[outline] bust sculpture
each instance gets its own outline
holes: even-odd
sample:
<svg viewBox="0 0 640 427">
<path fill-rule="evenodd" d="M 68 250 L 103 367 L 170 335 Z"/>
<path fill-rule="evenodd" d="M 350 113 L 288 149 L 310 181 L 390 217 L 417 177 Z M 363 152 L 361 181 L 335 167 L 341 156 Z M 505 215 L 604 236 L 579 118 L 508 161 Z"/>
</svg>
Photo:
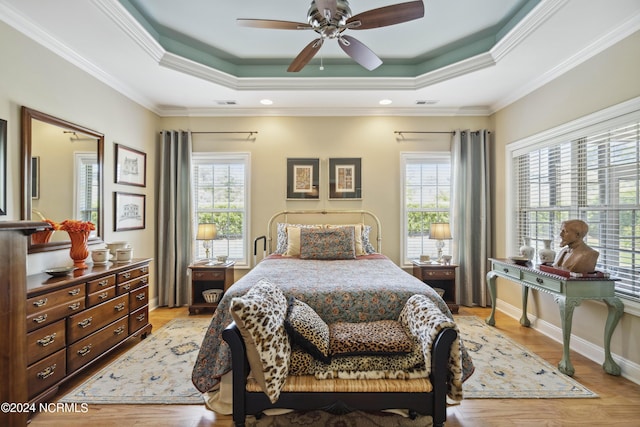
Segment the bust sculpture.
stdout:
<svg viewBox="0 0 640 427">
<path fill-rule="evenodd" d="M 572 272 L 583 273 L 594 272 L 599 255 L 599 252 L 589 247 L 583 240 L 589 229 L 588 225 L 582 220 L 575 219 L 564 221 L 561 225 L 561 230 L 560 234 L 561 240 L 560 246 L 563 247 L 556 259 L 554 266 L 568 270 Z"/>
</svg>

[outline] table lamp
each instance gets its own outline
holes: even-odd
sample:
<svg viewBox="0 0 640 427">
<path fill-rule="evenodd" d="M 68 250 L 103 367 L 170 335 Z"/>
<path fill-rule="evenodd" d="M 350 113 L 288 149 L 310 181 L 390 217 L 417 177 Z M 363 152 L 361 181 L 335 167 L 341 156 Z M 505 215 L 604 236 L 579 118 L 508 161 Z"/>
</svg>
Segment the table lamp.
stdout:
<svg viewBox="0 0 640 427">
<path fill-rule="evenodd" d="M 430 239 L 437 240 L 436 245 L 438 252 L 438 261 L 441 261 L 443 249 L 445 245 L 443 240 L 452 238 L 449 223 L 431 223 L 430 228 Z"/>
<path fill-rule="evenodd" d="M 203 246 L 205 250 L 206 257 L 209 261 L 210 255 L 211 241 L 215 239 L 217 235 L 217 229 L 214 223 L 199 223 L 198 226 L 196 240 L 200 240 L 203 241 Z"/>
</svg>

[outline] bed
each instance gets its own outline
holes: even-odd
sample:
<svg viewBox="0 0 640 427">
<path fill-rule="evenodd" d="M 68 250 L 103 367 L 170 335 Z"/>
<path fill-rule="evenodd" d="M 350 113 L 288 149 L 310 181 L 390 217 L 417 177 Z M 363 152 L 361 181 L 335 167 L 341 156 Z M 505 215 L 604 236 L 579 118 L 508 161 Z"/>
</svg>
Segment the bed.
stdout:
<svg viewBox="0 0 640 427">
<path fill-rule="evenodd" d="M 401 269 L 385 256 L 380 254 L 381 242 L 380 221 L 368 211 L 336 211 L 332 212 L 286 211 L 275 214 L 269 221 L 265 249 L 268 244 L 268 255 L 224 293 L 203 340 L 192 374 L 193 384 L 203 393 L 220 394 L 233 380 L 233 398 L 225 401 L 231 404 L 235 425 L 244 425 L 245 414 L 258 414 L 269 408 L 307 409 L 332 407 L 336 411 L 356 409 L 366 410 L 400 408 L 433 416 L 434 425 L 442 425 L 446 417 L 446 398 L 462 399 L 461 383 L 474 371 L 472 361 L 461 344 L 447 305 L 431 288 Z M 320 379 L 309 386 L 308 376 L 290 377 L 275 402 L 258 388 L 251 388 L 246 378 L 249 374 L 248 345 L 230 311 L 233 304 L 265 281 L 277 288 L 289 302 L 295 300 L 303 302 L 328 324 L 340 322 L 363 323 L 398 319 L 412 296 L 418 295 L 445 317 L 444 326 L 430 337 L 428 360 L 426 378 L 404 379 Z M 452 367 L 452 352 L 459 354 L 457 367 Z M 457 384 L 452 384 L 452 374 L 457 368 Z M 300 236 L 300 245 L 294 244 L 297 232 Z M 297 216 L 313 219 L 304 221 Z M 335 216 L 346 219 L 336 221 Z M 216 396 L 220 401 L 227 398 Z M 330 230 L 321 233 L 318 229 Z"/>
</svg>

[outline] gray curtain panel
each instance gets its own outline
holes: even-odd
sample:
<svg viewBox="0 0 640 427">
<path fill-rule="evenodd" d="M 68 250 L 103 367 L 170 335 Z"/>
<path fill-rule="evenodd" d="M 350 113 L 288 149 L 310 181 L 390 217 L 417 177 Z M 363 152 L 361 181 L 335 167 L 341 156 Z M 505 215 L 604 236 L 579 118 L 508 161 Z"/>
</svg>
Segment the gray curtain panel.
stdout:
<svg viewBox="0 0 640 427">
<path fill-rule="evenodd" d="M 188 304 L 189 298 L 189 280 L 187 268 L 192 257 L 193 231 L 192 221 L 191 168 L 192 142 L 191 132 L 185 131 L 166 130 L 161 132 L 157 181 L 158 185 L 157 210 L 157 251 L 155 263 L 158 288 L 158 306 L 178 307 Z"/>
<path fill-rule="evenodd" d="M 453 181 L 452 201 L 453 219 L 452 230 L 454 259 L 458 264 L 459 303 L 466 306 L 487 306 L 488 302 L 486 279 L 488 268 L 487 258 L 492 256 L 490 177 L 489 132 L 485 130 L 473 131 L 455 131 L 452 143 Z"/>
</svg>

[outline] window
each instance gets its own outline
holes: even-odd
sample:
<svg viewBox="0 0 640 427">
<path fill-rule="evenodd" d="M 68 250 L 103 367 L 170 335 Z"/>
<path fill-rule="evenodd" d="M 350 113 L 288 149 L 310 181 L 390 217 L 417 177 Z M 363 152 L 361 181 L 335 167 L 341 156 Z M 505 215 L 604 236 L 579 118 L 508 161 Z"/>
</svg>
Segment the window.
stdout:
<svg viewBox="0 0 640 427">
<path fill-rule="evenodd" d="M 402 234 L 402 251 L 403 263 L 407 264 L 413 259 L 419 258 L 422 253 L 434 257 L 437 255 L 436 241 L 429 238 L 430 223 L 441 222 L 449 223 L 451 184 L 451 159 L 449 153 L 401 153 L 402 187 L 402 217 L 403 221 Z M 450 241 L 445 241 L 444 253 L 450 253 Z"/>
<path fill-rule="evenodd" d="M 192 177 L 194 196 L 194 230 L 198 223 L 215 223 L 217 230 L 217 236 L 211 245 L 211 256 L 228 255 L 229 259 L 236 261 L 237 265 L 248 265 L 248 249 L 249 199 L 249 184 L 250 156 L 246 153 L 233 154 L 207 153 L 193 153 L 193 173 Z M 196 259 L 206 258 L 205 249 L 202 242 L 196 242 L 195 249 L 195 255 Z"/>
<path fill-rule="evenodd" d="M 565 220 L 576 218 L 586 221 L 590 228 L 586 243 L 600 252 L 597 269 L 607 271 L 620 279 L 616 284 L 617 295 L 640 302 L 640 113 L 636 113 L 571 132 L 570 137 L 556 137 L 513 152 L 513 175 L 515 179 L 515 219 L 516 239 L 520 241 L 525 236 L 532 237 L 532 246 L 541 248 L 542 239 L 553 239 L 556 243 L 554 249 L 558 251 L 560 223 Z"/>
<path fill-rule="evenodd" d="M 75 164 L 74 172 L 75 176 L 75 199 L 74 203 L 75 209 L 75 214 L 74 218 L 84 221 L 90 221 L 96 225 L 98 222 L 98 206 L 99 184 L 98 173 L 99 169 L 97 160 L 97 156 L 95 152 L 74 152 Z"/>
</svg>

